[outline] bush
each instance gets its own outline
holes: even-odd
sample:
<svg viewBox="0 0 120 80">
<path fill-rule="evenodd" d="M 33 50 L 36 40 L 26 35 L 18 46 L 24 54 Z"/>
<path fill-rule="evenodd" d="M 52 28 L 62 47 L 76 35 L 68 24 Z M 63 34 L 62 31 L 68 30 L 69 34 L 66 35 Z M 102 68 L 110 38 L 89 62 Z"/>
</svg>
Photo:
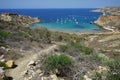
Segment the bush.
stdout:
<svg viewBox="0 0 120 80">
<path fill-rule="evenodd" d="M 55 71 L 57 69 L 59 71 L 63 70 L 63 69 L 67 68 L 72 65 L 72 61 L 69 57 L 64 54 L 59 54 L 61 55 L 55 55 L 47 56 L 45 60 L 46 64 L 46 69 L 50 71 Z"/>
<path fill-rule="evenodd" d="M 0 29 L 0 36 L 2 37 L 6 37 L 10 34 L 9 33 Z"/>
<path fill-rule="evenodd" d="M 107 61 L 107 63 L 106 63 L 109 68 L 109 71 L 107 76 L 107 80 L 120 80 L 120 61 L 118 60 L 109 60 L 111 61 Z"/>
<path fill-rule="evenodd" d="M 0 62 L 0 67 L 8 68 L 7 67 L 7 66 L 4 62 Z"/>
<path fill-rule="evenodd" d="M 72 45 L 76 48 L 85 53 L 86 54 L 90 54 L 94 51 L 92 49 L 84 46 L 79 43 L 73 43 Z"/>
<path fill-rule="evenodd" d="M 93 51 L 93 49 L 89 48 L 84 46 L 79 43 L 71 43 L 69 44 L 60 46 L 60 51 L 64 52 L 68 51 L 72 49 L 74 49 L 73 52 L 74 50 L 79 52 L 83 52 L 88 55 L 92 53 Z"/>
<path fill-rule="evenodd" d="M 99 73 L 97 71 L 92 79 L 93 80 L 102 80 L 102 75 Z"/>
<path fill-rule="evenodd" d="M 60 47 L 60 51 L 65 52 L 66 52 L 66 50 L 70 48 L 70 45 L 61 45 Z"/>
<path fill-rule="evenodd" d="M 105 58 L 101 56 L 98 55 L 100 54 L 93 54 L 92 58 L 97 61 L 101 62 L 105 61 Z"/>
</svg>

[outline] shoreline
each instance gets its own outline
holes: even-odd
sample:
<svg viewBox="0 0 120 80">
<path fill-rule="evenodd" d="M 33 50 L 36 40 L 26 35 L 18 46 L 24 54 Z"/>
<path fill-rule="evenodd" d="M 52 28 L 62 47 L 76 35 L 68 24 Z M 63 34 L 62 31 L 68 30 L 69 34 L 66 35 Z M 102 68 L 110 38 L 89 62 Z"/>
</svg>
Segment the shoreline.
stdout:
<svg viewBox="0 0 120 80">
<path fill-rule="evenodd" d="M 31 28 L 32 29 L 38 28 L 39 29 L 46 29 L 51 32 L 60 33 L 71 34 L 82 35 L 86 34 L 85 35 L 89 34 L 87 35 L 96 34 L 94 35 L 104 34 L 119 34 L 120 32 L 120 31 L 116 31 L 110 28 L 107 28 L 102 26 L 102 27 L 98 25 L 98 27 L 99 27 L 105 30 L 106 31 L 101 32 L 103 31 L 95 32 L 75 32 L 61 31 L 53 30 L 43 27 L 39 27 Z M 30 25 L 28 27 L 30 28 Z M 35 23 L 37 23 L 36 21 Z M 95 25 L 97 25 L 96 23 Z M 33 24 L 34 24 L 34 23 L 33 22 Z"/>
<path fill-rule="evenodd" d="M 110 31 L 115 32 L 115 30 L 111 28 L 109 27 L 111 26 L 102 26 L 96 23 L 96 21 L 93 23 L 98 26 L 100 28 L 104 29 L 106 31 Z"/>
<path fill-rule="evenodd" d="M 77 35 L 95 35 L 108 34 L 120 34 L 120 31 L 115 31 L 117 32 L 105 32 L 93 33 L 77 33 Z"/>
</svg>

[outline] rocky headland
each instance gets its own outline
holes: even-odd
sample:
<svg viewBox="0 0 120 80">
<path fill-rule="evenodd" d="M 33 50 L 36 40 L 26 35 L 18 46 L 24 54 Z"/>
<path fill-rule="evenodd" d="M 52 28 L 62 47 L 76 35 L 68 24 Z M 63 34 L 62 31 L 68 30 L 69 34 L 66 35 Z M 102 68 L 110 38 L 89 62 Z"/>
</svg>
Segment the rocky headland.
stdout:
<svg viewBox="0 0 120 80">
<path fill-rule="evenodd" d="M 98 25 L 104 29 L 111 31 L 114 31 L 112 32 L 116 31 L 120 31 L 120 14 L 119 16 L 120 12 L 120 7 L 105 7 L 107 8 L 103 8 L 95 11 L 96 12 L 101 12 L 104 14 L 102 15 L 98 18 L 99 19 L 94 22 L 94 23 Z"/>
<path fill-rule="evenodd" d="M 12 23 L 17 26 L 21 26 L 26 27 L 33 23 L 39 22 L 41 21 L 37 18 L 33 18 L 29 16 L 20 15 L 16 13 L 1 13 L 0 16 L 0 21 L 4 21 L 7 22 Z"/>
<path fill-rule="evenodd" d="M 114 31 L 120 31 L 120 16 L 112 15 L 101 15 L 98 19 L 98 20 L 94 22 L 96 24 L 107 30 Z"/>
</svg>

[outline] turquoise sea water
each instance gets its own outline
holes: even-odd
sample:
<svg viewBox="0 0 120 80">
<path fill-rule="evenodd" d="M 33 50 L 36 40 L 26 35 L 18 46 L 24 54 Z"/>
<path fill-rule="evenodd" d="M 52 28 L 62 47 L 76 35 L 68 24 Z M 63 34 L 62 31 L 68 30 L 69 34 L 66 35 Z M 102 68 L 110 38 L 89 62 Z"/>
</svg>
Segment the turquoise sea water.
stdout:
<svg viewBox="0 0 120 80">
<path fill-rule="evenodd" d="M 98 13 L 92 12 L 90 11 L 95 9 L 7 9 L 3 10 L 5 9 L 0 9 L 0 12 L 13 12 L 23 15 L 25 15 L 33 17 L 37 17 L 42 21 L 39 23 L 37 23 L 30 25 L 30 28 L 42 28 L 40 27 L 46 28 L 50 30 L 64 32 L 76 33 L 77 32 L 99 32 L 104 31 L 98 27 L 98 26 L 94 24 L 90 24 L 93 22 L 98 19 L 98 17 L 103 13 Z"/>
<path fill-rule="evenodd" d="M 35 27 L 39 28 L 38 27 L 46 28 L 50 30 L 64 32 L 69 32 L 73 33 L 80 32 L 99 32 L 104 31 L 96 25 L 88 23 L 82 22 L 76 22 L 72 21 L 70 22 L 65 22 L 67 23 L 61 22 L 56 22 L 42 23 L 36 23 L 31 25 L 30 27 L 33 28 L 37 28 Z"/>
</svg>

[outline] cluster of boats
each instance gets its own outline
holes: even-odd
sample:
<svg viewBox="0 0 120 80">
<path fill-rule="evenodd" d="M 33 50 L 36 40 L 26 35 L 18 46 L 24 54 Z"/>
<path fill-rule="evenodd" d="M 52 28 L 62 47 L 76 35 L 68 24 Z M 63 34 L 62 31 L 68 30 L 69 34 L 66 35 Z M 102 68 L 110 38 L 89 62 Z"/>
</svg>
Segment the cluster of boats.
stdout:
<svg viewBox="0 0 120 80">
<path fill-rule="evenodd" d="M 70 18 L 64 18 L 66 19 L 61 18 L 56 20 L 56 23 L 65 24 L 70 23 L 68 22 L 72 23 L 79 24 L 79 21 L 74 17 Z"/>
</svg>

